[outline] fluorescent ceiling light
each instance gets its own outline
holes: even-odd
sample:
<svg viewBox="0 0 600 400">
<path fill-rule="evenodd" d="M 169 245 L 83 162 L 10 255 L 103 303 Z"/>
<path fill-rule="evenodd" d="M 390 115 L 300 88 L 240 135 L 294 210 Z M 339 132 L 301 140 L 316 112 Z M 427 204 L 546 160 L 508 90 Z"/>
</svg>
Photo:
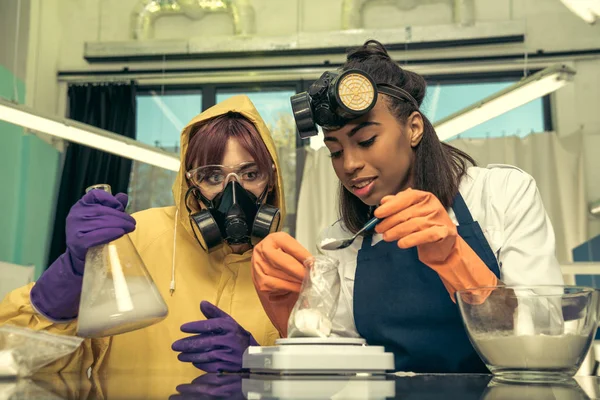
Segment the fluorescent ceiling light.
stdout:
<svg viewBox="0 0 600 400">
<path fill-rule="evenodd" d="M 577 15 L 585 21 L 590 24 L 594 24 L 599 17 L 600 19 L 600 0 L 561 0 L 564 5 L 571 11 Z"/>
<path fill-rule="evenodd" d="M 450 139 L 469 129 L 509 111 L 555 91 L 572 80 L 576 72 L 572 69 L 563 65 L 554 65 L 536 73 L 494 94 L 439 121 L 435 125 L 435 129 L 441 141 Z"/>
<path fill-rule="evenodd" d="M 0 119 L 12 124 L 24 127 L 34 131 L 50 135 L 72 142 L 77 143 L 113 154 L 173 171 L 179 171 L 180 161 L 176 155 L 129 138 L 101 129 L 69 119 L 44 116 L 29 107 L 0 98 Z"/>
</svg>

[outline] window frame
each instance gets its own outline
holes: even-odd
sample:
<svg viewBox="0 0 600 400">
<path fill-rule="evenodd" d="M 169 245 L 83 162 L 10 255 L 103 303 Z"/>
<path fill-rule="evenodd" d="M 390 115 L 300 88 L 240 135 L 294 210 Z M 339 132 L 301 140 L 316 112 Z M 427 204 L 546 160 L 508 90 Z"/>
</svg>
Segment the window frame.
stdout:
<svg viewBox="0 0 600 400">
<path fill-rule="evenodd" d="M 148 95 L 153 91 L 165 95 L 189 94 L 202 93 L 202 109 L 206 110 L 216 104 L 217 91 L 257 92 L 281 89 L 286 90 L 295 89 L 299 93 L 307 90 L 314 80 L 299 79 L 295 80 L 248 82 L 208 83 L 198 84 L 158 85 L 140 85 L 137 90 L 136 97 Z M 515 82 L 523 77 L 523 71 L 509 71 L 475 72 L 452 74 L 441 74 L 423 75 L 428 85 L 439 84 L 469 84 L 495 82 Z M 306 148 L 310 141 L 306 139 L 301 139 L 296 134 L 296 179 L 295 196 L 297 204 L 302 180 L 306 156 Z M 545 131 L 551 131 L 553 127 L 553 119 L 551 103 L 551 95 L 547 95 L 542 98 L 543 114 L 543 126 Z M 296 213 L 287 215 L 286 219 L 290 228 L 290 233 L 294 236 L 296 232 Z M 529 75 L 538 71 L 530 70 Z"/>
</svg>

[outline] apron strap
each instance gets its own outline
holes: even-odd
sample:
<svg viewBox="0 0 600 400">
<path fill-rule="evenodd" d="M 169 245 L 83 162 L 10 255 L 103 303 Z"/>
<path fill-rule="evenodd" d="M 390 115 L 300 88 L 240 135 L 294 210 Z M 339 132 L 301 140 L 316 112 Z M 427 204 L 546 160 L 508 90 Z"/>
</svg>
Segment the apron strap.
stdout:
<svg viewBox="0 0 600 400">
<path fill-rule="evenodd" d="M 459 225 L 473 223 L 474 221 L 470 212 L 460 192 L 458 192 L 453 200 L 452 208 L 458 221 Z"/>
<path fill-rule="evenodd" d="M 361 246 L 361 250 L 367 250 L 371 247 L 372 239 L 372 233 L 370 232 L 362 235 L 363 241 Z"/>
</svg>

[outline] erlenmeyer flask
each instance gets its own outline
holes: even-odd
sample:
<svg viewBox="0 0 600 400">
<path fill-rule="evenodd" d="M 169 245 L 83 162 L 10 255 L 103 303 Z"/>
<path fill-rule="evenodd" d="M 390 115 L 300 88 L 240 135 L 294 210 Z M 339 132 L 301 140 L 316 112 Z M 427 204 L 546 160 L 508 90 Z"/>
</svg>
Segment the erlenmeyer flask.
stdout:
<svg viewBox="0 0 600 400">
<path fill-rule="evenodd" d="M 86 257 L 78 319 L 77 335 L 81 337 L 95 338 L 115 335 L 143 328 L 163 320 L 168 315 L 168 309 L 165 303 L 128 235 L 125 235 L 115 241 L 88 249 Z M 86 189 L 86 192 L 95 189 L 105 190 L 110 193 L 111 189 L 109 185 L 95 185 Z"/>
</svg>

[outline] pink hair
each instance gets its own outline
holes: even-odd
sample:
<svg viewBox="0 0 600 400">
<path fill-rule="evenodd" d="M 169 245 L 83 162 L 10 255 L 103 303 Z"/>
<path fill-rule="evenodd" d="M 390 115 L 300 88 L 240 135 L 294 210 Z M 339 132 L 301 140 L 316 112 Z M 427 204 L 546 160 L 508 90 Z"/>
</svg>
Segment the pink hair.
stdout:
<svg viewBox="0 0 600 400">
<path fill-rule="evenodd" d="M 199 123 L 192 128 L 186 155 L 185 166 L 187 171 L 204 165 L 221 164 L 224 157 L 227 143 L 230 138 L 236 139 L 240 144 L 252 157 L 261 170 L 271 171 L 273 160 L 262 138 L 254 125 L 240 113 L 229 112 L 227 113 Z"/>
</svg>

